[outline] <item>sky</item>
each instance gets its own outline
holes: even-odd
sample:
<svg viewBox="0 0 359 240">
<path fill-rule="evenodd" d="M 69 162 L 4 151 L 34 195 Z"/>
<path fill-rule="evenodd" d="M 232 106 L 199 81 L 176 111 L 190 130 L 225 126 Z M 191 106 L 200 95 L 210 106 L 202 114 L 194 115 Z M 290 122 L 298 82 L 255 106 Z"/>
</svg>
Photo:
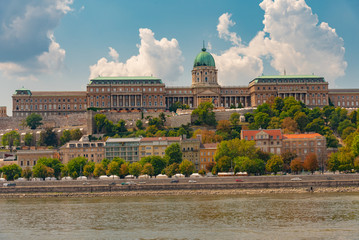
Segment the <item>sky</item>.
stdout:
<svg viewBox="0 0 359 240">
<path fill-rule="evenodd" d="M 359 88 L 359 47 L 357 41 L 359 37 L 359 0 L 225 0 L 221 1 L 209 0 L 183 0 L 179 1 L 157 0 L 26 0 L 1 0 L 0 5 L 0 106 L 7 106 L 9 116 L 12 108 L 11 97 L 15 90 L 24 87 L 33 91 L 84 91 L 90 79 L 99 76 L 153 76 L 161 78 L 167 86 L 189 86 L 191 82 L 191 72 L 196 55 L 200 52 L 204 41 L 206 48 L 214 57 L 218 71 L 218 80 L 221 85 L 231 86 L 236 85 L 247 86 L 252 79 L 261 75 L 294 74 L 323 76 L 329 83 L 330 88 Z"/>
</svg>

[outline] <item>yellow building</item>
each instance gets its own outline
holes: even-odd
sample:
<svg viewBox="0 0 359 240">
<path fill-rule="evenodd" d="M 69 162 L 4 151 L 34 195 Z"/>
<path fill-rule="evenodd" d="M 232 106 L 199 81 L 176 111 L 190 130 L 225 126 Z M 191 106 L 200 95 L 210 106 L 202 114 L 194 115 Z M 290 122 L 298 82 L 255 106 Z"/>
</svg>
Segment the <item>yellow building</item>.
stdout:
<svg viewBox="0 0 359 240">
<path fill-rule="evenodd" d="M 17 164 L 22 168 L 27 168 L 25 167 L 33 168 L 36 164 L 39 158 L 54 158 L 59 159 L 59 154 L 57 150 L 53 149 L 47 149 L 45 150 L 19 150 L 16 155 L 17 155 Z"/>
<path fill-rule="evenodd" d="M 164 157 L 166 148 L 172 144 L 175 143 L 180 143 L 181 139 L 180 137 L 145 137 L 140 140 L 140 158 L 150 156 L 159 156 Z"/>
<path fill-rule="evenodd" d="M 200 170 L 206 170 L 208 165 L 213 162 L 214 162 L 214 156 L 216 152 L 217 148 L 217 147 L 219 143 L 208 143 L 206 144 L 201 144 L 200 147 L 200 167 L 199 165 Z"/>
<path fill-rule="evenodd" d="M 200 140 L 196 138 L 197 139 L 184 139 L 186 138 L 182 139 L 181 144 L 182 158 L 191 161 L 194 165 L 197 171 L 200 169 L 199 165 L 200 155 Z"/>
<path fill-rule="evenodd" d="M 63 164 L 67 164 L 71 159 L 78 157 L 84 157 L 88 159 L 88 161 L 91 161 L 96 163 L 100 163 L 105 157 L 105 143 L 103 142 L 99 142 L 79 141 L 71 141 L 60 147 L 60 153 L 61 159 Z"/>
</svg>

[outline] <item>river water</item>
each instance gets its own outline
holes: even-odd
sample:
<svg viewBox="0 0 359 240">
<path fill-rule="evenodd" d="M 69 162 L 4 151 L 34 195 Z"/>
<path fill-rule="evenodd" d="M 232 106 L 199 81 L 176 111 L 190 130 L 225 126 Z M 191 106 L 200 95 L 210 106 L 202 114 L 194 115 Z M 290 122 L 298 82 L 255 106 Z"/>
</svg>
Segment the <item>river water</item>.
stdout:
<svg viewBox="0 0 359 240">
<path fill-rule="evenodd" d="M 21 199 L 0 199 L 0 239 L 150 239 L 359 239 L 359 193 L 341 193 L 309 194 L 277 194 L 230 196 L 164 196 L 75 198 L 43 198 Z"/>
</svg>

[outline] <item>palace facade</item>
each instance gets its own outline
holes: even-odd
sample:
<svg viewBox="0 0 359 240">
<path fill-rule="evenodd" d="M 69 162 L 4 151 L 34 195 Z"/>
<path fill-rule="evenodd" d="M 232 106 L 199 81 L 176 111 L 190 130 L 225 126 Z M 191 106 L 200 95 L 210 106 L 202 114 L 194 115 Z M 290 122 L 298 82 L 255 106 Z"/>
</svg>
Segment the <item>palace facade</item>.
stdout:
<svg viewBox="0 0 359 240">
<path fill-rule="evenodd" d="M 148 111 L 159 112 L 168 110 L 174 103 L 179 102 L 187 105 L 192 109 L 196 108 L 201 102 L 208 101 L 212 102 L 216 108 L 245 107 L 255 107 L 266 102 L 272 97 L 287 97 L 291 96 L 311 107 L 323 107 L 331 102 L 336 106 L 348 108 L 359 108 L 359 89 L 329 89 L 328 83 L 323 77 L 311 75 L 293 75 L 261 76 L 250 81 L 248 86 L 222 86 L 218 84 L 218 73 L 213 56 L 205 48 L 195 57 L 192 73 L 192 85 L 187 87 L 166 87 L 161 79 L 153 77 L 100 77 L 90 80 L 85 91 L 33 91 L 23 88 L 15 91 L 12 97 L 13 103 L 13 117 L 25 117 L 32 113 L 37 113 L 43 115 L 64 115 L 85 112 L 87 108 L 99 108 L 111 111 Z"/>
</svg>

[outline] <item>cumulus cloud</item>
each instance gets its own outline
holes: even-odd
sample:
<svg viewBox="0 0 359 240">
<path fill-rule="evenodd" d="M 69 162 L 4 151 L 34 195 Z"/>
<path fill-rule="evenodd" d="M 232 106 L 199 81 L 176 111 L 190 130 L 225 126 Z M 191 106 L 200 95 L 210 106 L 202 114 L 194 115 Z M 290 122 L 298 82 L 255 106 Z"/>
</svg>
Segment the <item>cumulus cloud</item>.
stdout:
<svg viewBox="0 0 359 240">
<path fill-rule="evenodd" d="M 109 54 L 113 60 L 109 60 L 104 57 L 98 60 L 96 64 L 90 66 L 90 78 L 94 78 L 100 76 L 138 76 L 153 75 L 161 78 L 166 81 L 175 81 L 183 72 L 183 60 L 182 53 L 179 47 L 178 41 L 175 39 L 168 40 L 167 38 L 163 38 L 160 40 L 155 39 L 154 34 L 150 29 L 142 28 L 139 31 L 139 36 L 141 40 L 140 44 L 138 45 L 139 51 L 138 55 L 130 57 L 126 62 L 119 62 L 119 55 L 116 50 L 109 46 Z"/>
<path fill-rule="evenodd" d="M 58 69 L 62 66 L 65 55 L 65 50 L 61 49 L 59 44 L 54 40 L 53 31 L 63 16 L 72 10 L 70 6 L 74 0 L 58 0 L 54 1 L 48 0 L 29 0 L 25 2 L 21 0 L 13 0 L 11 1 L 1 1 L 0 6 L 0 70 L 3 74 L 20 79 L 25 79 L 27 74 L 32 80 L 36 74 Z"/>
<path fill-rule="evenodd" d="M 231 15 L 227 13 L 223 14 L 219 19 L 219 23 L 217 27 L 220 38 L 230 41 L 234 46 L 220 55 L 215 55 L 216 62 L 219 68 L 224 67 L 219 74 L 225 83 L 242 82 L 242 76 L 249 76 L 253 78 L 261 74 L 263 70 L 263 59 L 270 59 L 270 65 L 280 73 L 285 69 L 288 74 L 313 74 L 324 76 L 328 82 L 333 84 L 336 78 L 344 75 L 347 64 L 344 58 L 345 49 L 343 39 L 339 37 L 334 29 L 324 22 L 319 23 L 318 16 L 312 12 L 311 8 L 306 4 L 304 0 L 263 0 L 260 6 L 265 12 L 263 23 L 265 27 L 245 46 L 238 43 L 239 37 L 235 38 L 236 35 L 229 31 L 229 27 L 233 26 L 235 23 L 230 19 Z M 237 68 L 230 75 L 224 71 L 233 68 Z"/>
</svg>

